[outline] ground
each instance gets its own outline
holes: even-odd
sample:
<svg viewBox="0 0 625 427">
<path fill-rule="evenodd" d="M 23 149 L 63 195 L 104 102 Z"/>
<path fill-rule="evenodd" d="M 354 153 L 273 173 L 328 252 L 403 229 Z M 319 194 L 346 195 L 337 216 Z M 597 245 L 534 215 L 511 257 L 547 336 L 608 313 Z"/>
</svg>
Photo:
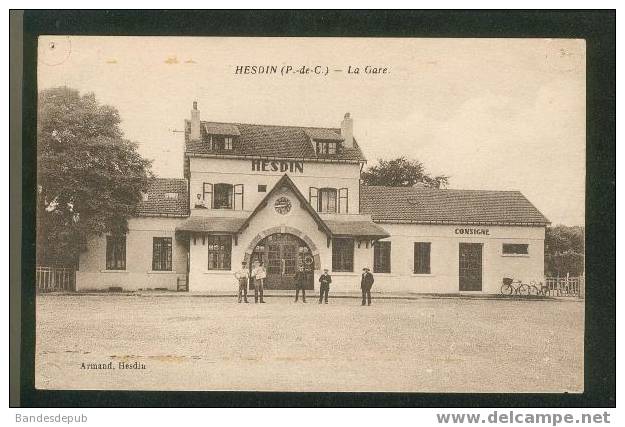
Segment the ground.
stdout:
<svg viewBox="0 0 625 427">
<path fill-rule="evenodd" d="M 528 300 L 452 298 L 376 299 L 370 307 L 361 307 L 359 299 L 336 298 L 321 306 L 311 297 L 306 304 L 294 304 L 291 298 L 267 298 L 267 304 L 237 304 L 234 298 L 163 294 L 148 295 L 39 295 L 37 302 L 36 387 L 46 389 L 224 390 L 471 392 L 583 392 L 583 342 L 584 304 L 577 300 Z M 116 369 L 121 361 L 146 365 L 143 370 L 89 370 L 81 368 L 83 362 L 107 364 L 112 361 Z"/>
</svg>

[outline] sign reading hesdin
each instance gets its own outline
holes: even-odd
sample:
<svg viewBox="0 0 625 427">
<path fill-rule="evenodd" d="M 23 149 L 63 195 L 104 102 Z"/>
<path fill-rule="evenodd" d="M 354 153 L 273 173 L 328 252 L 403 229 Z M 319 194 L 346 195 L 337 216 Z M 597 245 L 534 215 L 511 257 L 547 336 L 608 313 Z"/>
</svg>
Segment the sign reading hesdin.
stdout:
<svg viewBox="0 0 625 427">
<path fill-rule="evenodd" d="M 304 162 L 300 161 L 268 160 L 252 160 L 252 171 L 282 172 L 296 172 L 303 173 Z"/>
</svg>

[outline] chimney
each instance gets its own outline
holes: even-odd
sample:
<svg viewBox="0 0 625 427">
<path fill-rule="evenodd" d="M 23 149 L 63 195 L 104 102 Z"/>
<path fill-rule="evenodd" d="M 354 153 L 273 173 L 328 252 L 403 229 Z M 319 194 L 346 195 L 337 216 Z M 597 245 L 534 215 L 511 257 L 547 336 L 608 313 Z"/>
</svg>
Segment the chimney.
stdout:
<svg viewBox="0 0 625 427">
<path fill-rule="evenodd" d="M 342 122 L 341 123 L 341 135 L 344 139 L 344 147 L 349 148 L 353 148 L 354 144 L 353 143 L 353 120 L 349 112 L 346 113 Z"/>
<path fill-rule="evenodd" d="M 200 121 L 200 112 L 197 108 L 197 101 L 193 101 L 193 108 L 191 111 L 191 124 L 190 141 L 197 141 L 201 140 Z"/>
</svg>

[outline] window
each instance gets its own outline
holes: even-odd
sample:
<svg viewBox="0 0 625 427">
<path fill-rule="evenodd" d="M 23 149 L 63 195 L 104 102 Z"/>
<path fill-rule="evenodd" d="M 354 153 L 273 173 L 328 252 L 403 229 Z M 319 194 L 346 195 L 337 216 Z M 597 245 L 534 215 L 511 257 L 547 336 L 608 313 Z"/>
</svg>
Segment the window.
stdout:
<svg viewBox="0 0 625 427">
<path fill-rule="evenodd" d="M 233 150 L 233 136 L 210 135 L 209 139 L 209 143 L 213 150 L 218 150 L 216 151 L 225 150 Z"/>
<path fill-rule="evenodd" d="M 353 239 L 348 239 L 342 238 L 340 239 L 333 239 L 332 244 L 332 270 L 335 272 L 353 272 L 354 243 Z"/>
<path fill-rule="evenodd" d="M 374 244 L 374 264 L 373 268 L 375 273 L 391 273 L 391 242 L 386 241 L 382 242 L 379 241 Z"/>
<path fill-rule="evenodd" d="M 168 193 L 165 193 L 164 196 L 165 199 L 177 200 L 178 198 L 178 193 L 172 192 Z"/>
<path fill-rule="evenodd" d="M 340 188 L 338 194 L 339 192 L 339 210 L 338 208 L 339 213 L 343 214 L 347 214 L 348 212 L 348 189 L 346 188 Z"/>
<path fill-rule="evenodd" d="M 337 213 L 337 193 L 336 189 L 330 188 L 323 188 L 319 190 L 318 205 L 317 212 L 333 213 Z"/>
<path fill-rule="evenodd" d="M 316 144 L 316 150 L 318 155 L 335 155 L 337 151 L 337 142 L 317 141 Z"/>
<path fill-rule="evenodd" d="M 267 186 L 265 185 L 258 185 L 258 192 L 266 192 L 267 190 Z"/>
<path fill-rule="evenodd" d="M 414 245 L 414 274 L 431 274 L 430 264 L 430 260 L 431 242 L 415 242 Z"/>
<path fill-rule="evenodd" d="M 208 270 L 231 270 L 231 236 L 208 235 Z"/>
<path fill-rule="evenodd" d="M 172 271 L 172 237 L 153 237 L 153 247 L 152 270 L 155 271 Z"/>
<path fill-rule="evenodd" d="M 195 203 L 195 208 L 229 209 L 240 210 L 244 210 L 244 185 L 240 184 L 216 183 L 218 184 L 207 183 L 203 183 L 203 193 L 200 201 L 200 196 L 198 193 L 198 199 Z"/>
<path fill-rule="evenodd" d="M 502 253 L 505 255 L 528 255 L 528 244 L 505 244 L 505 242 L 502 246 Z"/>
<path fill-rule="evenodd" d="M 106 270 L 126 270 L 126 238 L 125 234 L 120 236 L 106 236 Z"/>
<path fill-rule="evenodd" d="M 233 184 L 228 184 L 220 183 L 214 185 L 214 192 L 213 209 L 233 209 Z"/>
</svg>

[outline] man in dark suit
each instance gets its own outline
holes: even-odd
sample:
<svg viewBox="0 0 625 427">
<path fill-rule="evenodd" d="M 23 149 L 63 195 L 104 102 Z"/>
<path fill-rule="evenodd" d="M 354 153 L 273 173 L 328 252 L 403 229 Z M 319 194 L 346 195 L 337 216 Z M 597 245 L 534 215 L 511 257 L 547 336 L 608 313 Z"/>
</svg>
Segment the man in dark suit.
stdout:
<svg viewBox="0 0 625 427">
<path fill-rule="evenodd" d="M 298 300 L 300 289 L 302 293 L 302 299 L 303 303 L 306 303 L 306 299 L 305 288 L 307 284 L 308 280 L 308 274 L 304 271 L 304 267 L 300 266 L 294 277 L 295 281 L 296 291 L 295 302 L 299 301 Z"/>
<path fill-rule="evenodd" d="M 366 303 L 371 306 L 371 295 L 370 291 L 374 282 L 374 278 L 370 271 L 369 267 L 365 267 L 362 274 L 361 279 L 362 303 L 363 307 Z"/>
<path fill-rule="evenodd" d="M 328 269 L 324 269 L 324 273 L 319 277 L 320 287 L 319 305 L 321 304 L 325 296 L 325 304 L 328 304 L 328 295 L 330 288 L 330 283 L 332 282 L 332 278 L 328 273 Z"/>
</svg>

